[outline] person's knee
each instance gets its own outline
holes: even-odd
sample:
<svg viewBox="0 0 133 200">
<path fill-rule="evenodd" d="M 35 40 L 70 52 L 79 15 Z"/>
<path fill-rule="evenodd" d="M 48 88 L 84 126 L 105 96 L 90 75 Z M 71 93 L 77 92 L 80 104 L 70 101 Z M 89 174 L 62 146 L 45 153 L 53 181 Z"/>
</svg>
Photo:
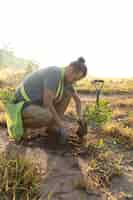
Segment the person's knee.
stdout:
<svg viewBox="0 0 133 200">
<path fill-rule="evenodd" d="M 37 122 L 39 124 L 41 123 L 45 125 L 45 124 L 49 123 L 52 119 L 52 114 L 48 108 L 44 108 L 37 106 L 30 106 L 26 108 L 23 112 L 23 118 L 26 122 L 28 120 L 34 123 L 35 122 Z"/>
<path fill-rule="evenodd" d="M 34 126 L 40 128 L 38 127 L 46 126 L 53 120 L 52 113 L 48 110 L 50 109 L 45 109 L 45 111 L 41 113 L 39 113 L 39 114 L 35 116 L 31 116 L 30 118 L 23 118 L 24 122 L 24 123 L 27 127 L 30 126 L 28 127 L 32 127 Z"/>
</svg>

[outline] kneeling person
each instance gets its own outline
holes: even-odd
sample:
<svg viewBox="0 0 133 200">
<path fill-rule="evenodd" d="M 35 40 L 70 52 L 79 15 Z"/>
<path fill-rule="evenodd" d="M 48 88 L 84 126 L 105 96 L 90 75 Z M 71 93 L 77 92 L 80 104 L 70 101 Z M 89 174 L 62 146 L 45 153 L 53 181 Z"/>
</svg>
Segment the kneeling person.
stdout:
<svg viewBox="0 0 133 200">
<path fill-rule="evenodd" d="M 57 67 L 56 66 L 45 68 L 40 69 L 28 75 L 18 87 L 16 91 L 16 102 L 25 101 L 23 110 L 23 114 L 24 127 L 36 127 L 45 126 L 61 130 L 65 130 L 67 125 L 62 116 L 67 108 L 72 96 L 76 104 L 76 109 L 79 119 L 81 116 L 81 102 L 79 97 L 74 89 L 72 84 L 81 79 L 87 74 L 87 69 L 84 58 L 81 57 L 77 60 L 72 62 L 67 66 L 63 68 Z M 65 131 L 62 131 L 62 135 L 64 136 Z"/>
</svg>

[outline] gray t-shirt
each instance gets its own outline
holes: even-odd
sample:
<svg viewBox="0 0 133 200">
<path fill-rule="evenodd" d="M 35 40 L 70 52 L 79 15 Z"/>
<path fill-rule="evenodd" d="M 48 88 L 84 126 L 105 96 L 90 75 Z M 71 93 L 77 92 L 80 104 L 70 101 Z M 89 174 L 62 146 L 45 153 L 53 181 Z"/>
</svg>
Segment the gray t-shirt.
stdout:
<svg viewBox="0 0 133 200">
<path fill-rule="evenodd" d="M 22 83 L 24 86 L 26 93 L 30 98 L 32 102 L 32 103 L 40 105 L 42 105 L 43 101 L 43 95 L 45 91 L 45 88 L 47 88 L 53 91 L 55 94 L 56 95 L 57 88 L 59 83 L 59 81 L 61 78 L 61 69 L 60 67 L 52 66 L 53 67 L 43 68 L 38 70 L 26 76 Z M 18 87 L 16 90 L 16 97 L 18 101 L 24 100 L 20 93 L 20 86 L 18 86 Z M 64 89 L 67 88 L 68 88 L 72 91 L 74 90 L 72 85 L 68 84 L 64 82 Z"/>
</svg>

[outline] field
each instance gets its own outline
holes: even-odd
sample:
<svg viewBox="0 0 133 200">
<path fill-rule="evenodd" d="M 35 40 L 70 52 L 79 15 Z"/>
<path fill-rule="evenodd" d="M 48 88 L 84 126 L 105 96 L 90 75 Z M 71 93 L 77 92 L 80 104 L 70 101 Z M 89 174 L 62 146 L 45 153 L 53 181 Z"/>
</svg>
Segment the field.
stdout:
<svg viewBox="0 0 133 200">
<path fill-rule="evenodd" d="M 14 194 L 14 200 L 71 200 L 75 199 L 80 200 L 120 200 L 133 199 L 133 115 L 132 107 L 133 103 L 133 98 L 132 94 L 133 88 L 133 80 L 120 79 L 116 80 L 105 80 L 105 85 L 100 99 L 108 101 L 108 105 L 112 113 L 112 118 L 105 123 L 95 126 L 94 126 L 88 122 L 88 132 L 81 141 L 77 136 L 76 131 L 78 126 L 74 119 L 75 115 L 74 103 L 72 100 L 66 112 L 70 125 L 69 140 L 67 145 L 61 146 L 55 142 L 56 138 L 54 136 L 49 136 L 45 131 L 45 127 L 40 129 L 28 129 L 29 137 L 18 144 L 8 139 L 7 132 L 5 125 L 4 111 L 1 105 L 0 110 L 0 151 L 5 153 L 9 162 L 12 158 L 13 153 L 14 162 L 19 163 L 17 159 L 22 156 L 25 164 L 25 159 L 33 162 L 32 166 L 39 170 L 32 169 L 30 174 L 31 163 L 27 164 L 29 168 L 25 167 L 24 175 L 25 180 L 19 189 L 20 196 L 17 198 L 18 191 L 16 182 L 14 187 L 10 186 L 7 174 L 13 171 L 11 161 L 6 164 L 5 158 L 1 156 L 0 163 L 3 163 L 2 159 L 5 161 L 3 165 L 5 170 L 1 172 L 2 168 L 0 168 L 0 180 L 2 184 L 0 186 L 0 200 L 9 199 L 7 200 L 12 200 Z M 90 80 L 85 79 L 77 84 L 75 84 L 81 98 L 84 110 L 87 104 L 91 108 L 95 103 L 95 89 Z M 0 86 L 1 91 L 11 87 L 15 88 L 24 75 L 24 73 L 13 75 L 14 78 L 11 82 L 11 77 L 1 79 Z M 35 191 L 28 186 L 31 182 L 35 182 L 38 186 Z M 24 195 L 22 191 L 26 191 L 27 196 L 23 196 Z M 15 169 L 17 174 L 18 167 L 16 167 Z M 33 173 L 36 178 L 37 179 L 33 179 Z M 21 189 L 22 186 L 28 190 Z M 21 183 L 17 179 L 17 183 Z M 11 193 L 13 189 L 13 195 Z"/>
</svg>

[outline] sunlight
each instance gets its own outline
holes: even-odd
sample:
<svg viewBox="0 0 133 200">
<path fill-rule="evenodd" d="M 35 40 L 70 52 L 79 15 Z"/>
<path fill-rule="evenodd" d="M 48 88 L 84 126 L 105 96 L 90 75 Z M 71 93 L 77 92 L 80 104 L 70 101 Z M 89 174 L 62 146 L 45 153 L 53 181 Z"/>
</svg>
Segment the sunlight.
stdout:
<svg viewBox="0 0 133 200">
<path fill-rule="evenodd" d="M 87 0 L 81 1 L 71 0 L 64 1 L 58 0 L 54 1 L 50 0 L 28 1 L 24 0 L 20 2 L 16 0 L 8 1 L 9 0 L 2 1 L 0 0 L 1 5 L 0 10 L 0 21 L 1 25 L 0 40 L 0 48 L 5 44 L 9 44 L 9 47 L 13 48 L 17 56 L 35 60 L 43 67 L 53 65 L 66 65 L 73 60 L 80 56 L 84 56 L 87 62 L 88 69 L 88 73 L 93 76 L 108 77 L 129 77 L 133 76 L 133 34 L 132 21 L 133 17 L 132 6 L 132 0 L 114 0 L 110 1 L 106 0 L 92 0 L 94 1 Z"/>
</svg>

